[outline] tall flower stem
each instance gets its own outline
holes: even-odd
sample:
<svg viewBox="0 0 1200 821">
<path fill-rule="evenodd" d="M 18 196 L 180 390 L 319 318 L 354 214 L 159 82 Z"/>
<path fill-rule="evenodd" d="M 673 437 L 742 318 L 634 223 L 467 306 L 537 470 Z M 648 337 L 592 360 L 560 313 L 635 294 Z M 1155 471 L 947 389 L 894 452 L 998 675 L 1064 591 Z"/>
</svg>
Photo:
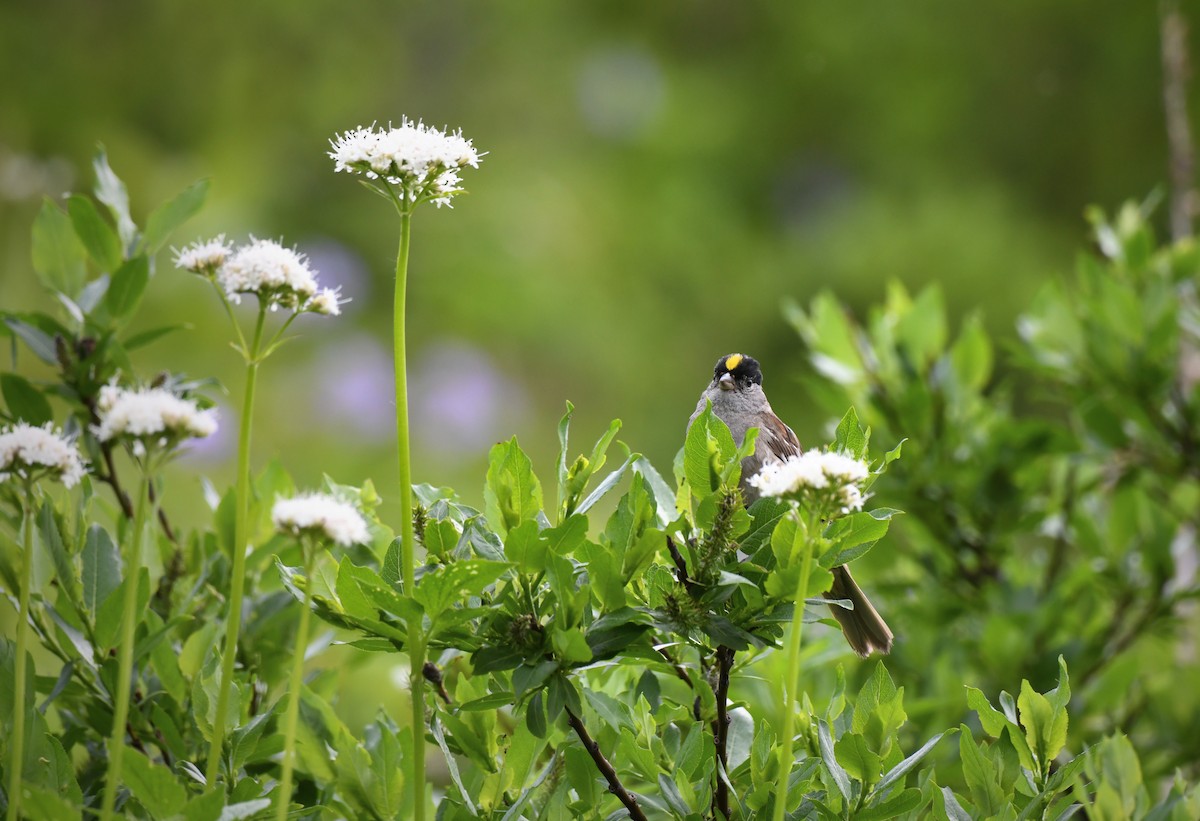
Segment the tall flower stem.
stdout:
<svg viewBox="0 0 1200 821">
<path fill-rule="evenodd" d="M 118 674 L 116 680 L 114 715 L 108 746 L 108 769 L 101 808 L 101 820 L 108 821 L 113 817 L 117 792 L 120 786 L 124 749 L 124 741 L 129 712 L 135 630 L 138 619 L 136 610 L 141 566 L 142 541 L 149 503 L 150 475 L 149 467 L 144 465 L 129 543 L 129 547 L 124 563 L 125 573 L 120 642 L 118 649 Z"/>
<path fill-rule="evenodd" d="M 28 626 L 31 590 L 33 582 L 33 552 L 34 498 L 32 484 L 27 481 L 23 541 L 23 565 L 21 585 L 19 593 L 19 615 L 17 631 L 13 709 L 13 735 L 11 741 L 11 757 L 9 765 L 8 800 L 7 821 L 16 821 L 20 815 L 21 785 L 23 773 L 26 709 L 25 711 L 27 666 L 26 661 L 29 630 Z"/>
<path fill-rule="evenodd" d="M 819 528 L 819 523 L 809 522 L 810 527 L 804 527 L 798 521 L 790 553 L 794 561 L 797 549 L 803 552 L 798 580 L 790 635 L 786 651 L 787 672 L 784 682 L 784 711 L 778 776 L 773 817 L 774 821 L 784 821 L 788 800 L 788 789 L 793 760 L 793 747 L 794 725 L 800 674 L 800 653 L 803 625 L 803 618 L 813 555 L 812 534 L 814 527 Z"/>
<path fill-rule="evenodd" d="M 312 600 L 314 557 L 317 549 L 312 545 L 301 543 L 304 556 L 305 596 L 298 629 L 292 667 L 288 688 L 288 701 L 284 718 L 285 738 L 281 778 L 275 810 L 275 821 L 283 821 L 287 817 L 293 786 L 293 775 L 297 726 Z"/>
<path fill-rule="evenodd" d="M 411 596 L 415 585 L 414 538 L 406 360 L 406 286 L 411 230 L 412 203 L 407 192 L 397 202 L 401 218 L 401 231 L 395 271 L 394 328 L 393 342 L 395 377 L 398 465 L 400 490 L 401 568 L 404 592 Z M 413 621 L 408 624 L 408 647 L 410 660 L 411 716 L 413 744 L 410 775 L 413 789 L 415 821 L 425 821 L 424 676 L 425 649 L 421 623 Z"/>
<path fill-rule="evenodd" d="M 260 360 L 260 351 L 267 309 L 265 303 L 260 302 L 257 320 L 250 349 L 242 348 L 246 359 L 246 382 L 239 431 L 235 498 L 236 510 L 232 552 L 231 587 L 217 703 L 205 778 L 210 786 L 215 784 L 220 774 L 221 757 L 241 624 L 245 584 L 245 570 L 249 523 L 250 471 L 250 443 L 257 373 Z"/>
</svg>

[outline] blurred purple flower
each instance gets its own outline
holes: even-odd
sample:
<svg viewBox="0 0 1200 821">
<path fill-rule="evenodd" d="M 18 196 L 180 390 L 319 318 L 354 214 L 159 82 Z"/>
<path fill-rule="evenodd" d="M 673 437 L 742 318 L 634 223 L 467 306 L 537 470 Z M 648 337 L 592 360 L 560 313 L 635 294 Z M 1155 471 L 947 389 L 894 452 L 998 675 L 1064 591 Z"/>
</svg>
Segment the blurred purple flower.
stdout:
<svg viewBox="0 0 1200 821">
<path fill-rule="evenodd" d="M 511 377 L 501 372 L 486 353 L 460 340 L 444 340 L 428 347 L 410 363 L 410 397 L 414 438 L 420 448 L 443 457 L 472 457 L 504 435 L 524 415 L 528 404 L 525 392 Z"/>
</svg>

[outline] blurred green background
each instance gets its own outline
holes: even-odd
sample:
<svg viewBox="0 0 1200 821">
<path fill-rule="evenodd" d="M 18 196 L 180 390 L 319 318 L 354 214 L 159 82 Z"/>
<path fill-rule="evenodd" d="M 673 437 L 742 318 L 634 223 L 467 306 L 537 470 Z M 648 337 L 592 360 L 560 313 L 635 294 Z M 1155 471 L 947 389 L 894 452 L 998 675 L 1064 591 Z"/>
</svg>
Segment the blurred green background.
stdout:
<svg viewBox="0 0 1200 821">
<path fill-rule="evenodd" d="M 775 408 L 807 442 L 824 438 L 826 421 L 805 399 L 798 378 L 805 366 L 798 341 L 779 313 L 784 296 L 806 301 L 824 287 L 860 309 L 880 299 L 886 280 L 942 283 L 953 316 L 981 307 L 988 329 L 1012 339 L 1014 318 L 1046 279 L 1068 269 L 1086 234 L 1081 209 L 1143 196 L 1166 180 L 1156 3 L 1026 0 L 1004 3 L 610 3 L 322 2 L 17 2 L 0 3 L 0 283 L 6 310 L 47 306 L 31 272 L 28 236 L 42 195 L 91 188 L 90 159 L 100 141 L 129 187 L 136 218 L 198 177 L 214 180 L 209 206 L 174 239 L 175 246 L 220 232 L 240 241 L 252 233 L 297 244 L 353 300 L 340 320 L 306 317 L 296 326 L 302 338 L 271 360 L 261 383 L 254 463 L 279 455 L 302 484 L 374 478 L 383 496 L 394 500 L 389 337 L 390 285 L 398 222 L 393 210 L 332 169 L 327 140 L 342 129 L 409 116 L 463 130 L 487 156 L 452 211 L 427 209 L 416 217 L 409 300 L 415 472 L 420 481 L 453 485 L 479 503 L 488 446 L 515 433 L 548 477 L 564 399 L 575 401 L 580 447 L 615 416 L 626 422 L 621 437 L 667 472 L 691 411 L 718 355 L 739 350 L 760 358 Z M 143 354 L 144 375 L 165 368 L 218 377 L 238 398 L 240 370 L 219 305 L 204 283 L 174 270 L 163 253 L 141 322 L 187 321 L 194 327 Z M 191 496 L 198 500 L 195 467 L 222 486 L 230 477 L 235 414 L 226 396 L 225 437 L 190 456 Z"/>
</svg>

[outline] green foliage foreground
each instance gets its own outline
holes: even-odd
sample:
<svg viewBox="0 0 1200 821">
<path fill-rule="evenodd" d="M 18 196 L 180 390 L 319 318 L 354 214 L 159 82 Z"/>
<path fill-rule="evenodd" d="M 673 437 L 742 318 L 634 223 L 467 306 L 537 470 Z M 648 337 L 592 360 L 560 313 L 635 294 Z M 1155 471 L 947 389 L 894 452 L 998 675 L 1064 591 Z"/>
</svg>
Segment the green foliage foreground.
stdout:
<svg viewBox="0 0 1200 821">
<path fill-rule="evenodd" d="M 1200 263 L 1191 244 L 1157 249 L 1137 208 L 1095 225 L 1103 258 L 1083 257 L 1076 281 L 1049 286 L 1020 325 L 1026 345 L 1006 361 L 1007 381 L 993 379 L 994 347 L 978 322 L 969 320 L 952 343 L 936 290 L 911 298 L 898 286 L 864 327 L 854 323 L 831 295 L 788 310 L 814 365 L 811 393 L 841 417 L 831 449 L 872 464 L 873 494 L 864 512 L 804 509 L 767 497 L 744 509 L 738 487 L 741 452 L 719 420 L 705 413 L 691 426 L 669 482 L 645 458 L 627 451 L 606 470 L 619 422 L 581 456 L 570 445 L 571 406 L 559 425 L 560 457 L 546 485 L 514 438 L 491 449 L 482 512 L 448 489 L 416 484 L 412 528 L 425 553 L 413 586 L 404 585 L 399 525 L 378 520 L 373 485 L 325 487 L 368 520 L 370 543 L 312 552 L 272 526 L 271 505 L 296 491 L 284 467 L 272 463 L 254 479 L 248 504 L 242 630 L 217 761 L 206 760 L 214 735 L 239 501 L 234 489 L 213 495 L 211 524 L 185 533 L 171 526 L 169 490 L 157 472 L 138 496 L 140 455 L 96 438 L 97 396 L 110 380 L 134 381 L 133 352 L 173 329 L 131 335 L 127 330 L 170 232 L 202 204 L 202 185 L 155 211 L 142 231 L 131 221 L 123 186 L 100 157 L 96 196 L 46 204 L 34 227 L 35 268 L 61 313 L 4 314 L 13 349 L 31 352 L 53 376 L 2 375 L 6 422 L 64 422 L 92 464 L 78 491 L 1 482 L 8 526 L 0 570 L 8 600 L 25 612 L 36 648 L 0 641 L 1 783 L 20 783 L 20 814 L 31 819 L 72 819 L 95 813 L 110 782 L 123 817 L 198 821 L 269 816 L 282 805 L 296 818 L 412 818 L 416 801 L 436 805 L 439 819 L 702 818 L 1070 818 L 1200 819 L 1200 795 L 1189 784 L 1200 759 L 1200 679 L 1194 655 L 1195 544 L 1200 437 L 1194 368 L 1200 325 L 1193 290 Z M 328 641 L 296 642 L 303 604 L 342 641 L 368 653 L 405 654 L 414 634 L 428 658 L 420 740 L 442 751 L 448 778 L 433 787 L 409 779 L 414 734 L 383 711 L 358 734 L 338 718 L 338 695 L 318 676 L 302 686 L 288 675 L 294 661 Z M 797 647 L 803 621 L 827 620 L 828 568 L 860 559 L 886 535 L 898 511 L 880 599 L 899 638 L 895 660 L 846 675 L 823 637 Z M 280 790 L 281 762 L 294 759 L 296 790 Z M 173 376 L 159 380 L 184 396 L 205 387 Z M 284 705 L 297 695 L 299 726 L 284 728 Z M 120 676 L 119 650 L 132 659 L 132 678 Z M 120 700 L 129 706 L 125 728 L 113 727 Z M 801 669 L 798 681 L 783 674 L 782 655 Z M 871 438 L 895 449 L 871 454 Z"/>
</svg>

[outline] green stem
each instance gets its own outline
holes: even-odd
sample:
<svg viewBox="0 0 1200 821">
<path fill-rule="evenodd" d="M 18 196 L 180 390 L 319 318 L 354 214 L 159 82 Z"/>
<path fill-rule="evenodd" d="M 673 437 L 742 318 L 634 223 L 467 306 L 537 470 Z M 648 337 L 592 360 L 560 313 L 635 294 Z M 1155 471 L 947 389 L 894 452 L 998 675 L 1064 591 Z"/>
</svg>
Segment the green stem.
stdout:
<svg viewBox="0 0 1200 821">
<path fill-rule="evenodd" d="M 101 820 L 108 821 L 112 818 L 121 778 L 126 727 L 128 722 L 130 695 L 133 688 L 132 673 L 134 642 L 137 619 L 137 601 L 140 576 L 142 540 L 149 502 L 150 471 L 145 465 L 137 501 L 128 552 L 124 562 L 125 575 L 120 643 L 118 647 L 118 669 L 114 697 L 115 702 L 113 723 L 108 745 L 108 770 L 101 809 Z"/>
<path fill-rule="evenodd" d="M 411 230 L 411 207 L 399 207 L 401 219 L 401 233 L 396 263 L 394 305 L 394 355 L 401 539 L 401 566 L 404 594 L 412 595 L 414 587 L 414 544 L 412 490 L 406 367 L 406 286 Z M 419 621 L 410 621 L 408 628 L 408 648 L 410 659 L 411 708 L 413 745 L 412 750 L 411 777 L 414 799 L 414 821 L 425 821 L 424 676 L 425 649 Z"/>
<path fill-rule="evenodd" d="M 221 757 L 240 632 L 245 583 L 250 491 L 250 446 L 253 409 L 260 348 L 266 315 L 266 305 L 260 303 L 251 349 L 247 351 L 246 382 L 239 432 L 235 498 L 236 506 L 231 577 L 231 587 L 217 703 L 205 778 L 210 786 L 215 784 L 220 775 Z"/>
<path fill-rule="evenodd" d="M 17 631 L 13 709 L 13 731 L 9 769 L 7 820 L 14 821 L 19 818 L 24 757 L 26 684 L 27 670 L 26 660 L 29 630 L 29 615 L 30 597 L 33 580 L 33 558 L 34 501 L 32 483 L 26 482 L 26 504 L 23 539 L 23 572 L 19 597 L 19 616 Z"/>
<path fill-rule="evenodd" d="M 804 607 L 811 570 L 812 546 L 809 542 L 810 528 L 802 528 L 798 520 L 791 552 L 793 557 L 798 547 L 803 551 L 790 635 L 786 653 L 787 673 L 784 681 L 785 701 L 778 776 L 773 817 L 775 821 L 783 821 L 786 813 L 789 780 L 793 761 L 793 746 L 794 724 L 800 673 L 800 651 L 803 626 Z"/>
<path fill-rule="evenodd" d="M 280 786 L 275 811 L 276 821 L 284 821 L 287 816 L 292 793 L 295 752 L 294 748 L 298 722 L 299 705 L 301 693 L 312 598 L 314 557 L 317 549 L 313 546 L 301 544 L 304 552 L 305 596 L 299 623 L 292 668 L 289 682 L 288 701 L 285 714 L 285 739 Z"/>
</svg>

